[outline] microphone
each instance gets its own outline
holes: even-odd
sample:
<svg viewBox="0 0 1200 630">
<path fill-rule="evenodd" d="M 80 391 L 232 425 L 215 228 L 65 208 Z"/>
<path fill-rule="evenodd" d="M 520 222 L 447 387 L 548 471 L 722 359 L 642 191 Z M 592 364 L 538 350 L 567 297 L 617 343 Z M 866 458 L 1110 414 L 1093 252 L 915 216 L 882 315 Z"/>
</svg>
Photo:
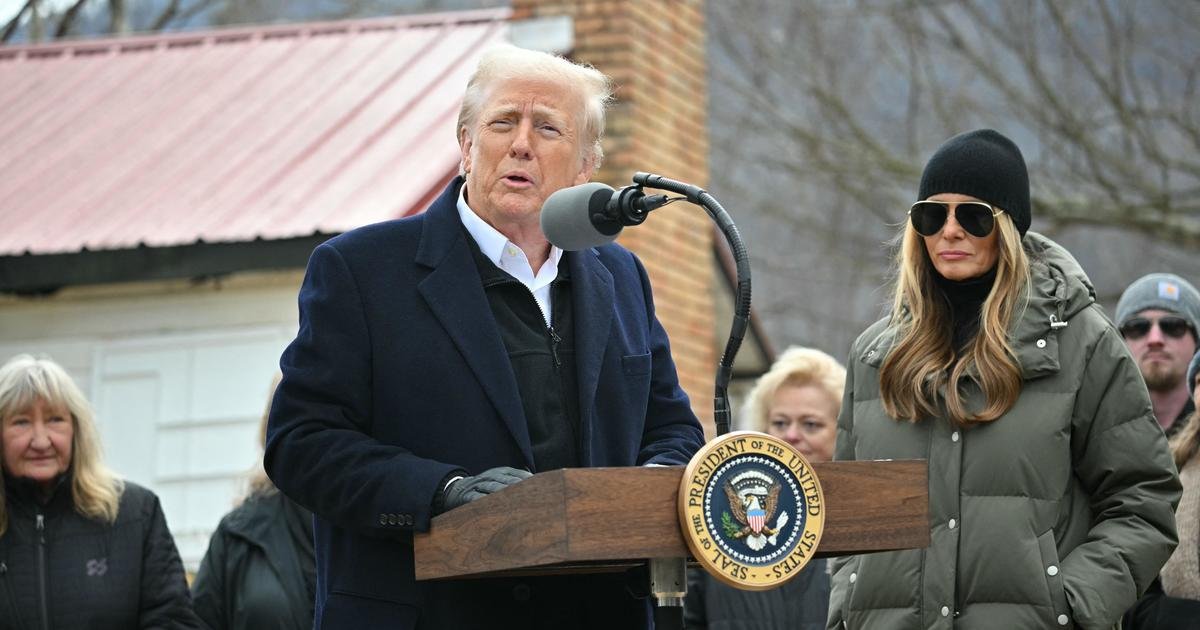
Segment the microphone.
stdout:
<svg viewBox="0 0 1200 630">
<path fill-rule="evenodd" d="M 551 194 L 543 204 L 540 219 L 542 231 L 552 244 L 566 251 L 575 251 L 603 245 L 612 242 L 625 226 L 641 224 L 651 210 L 660 207 L 668 202 L 667 195 L 646 195 L 640 186 L 630 186 L 617 190 L 600 182 L 591 182 L 580 185 L 561 189 Z"/>
<path fill-rule="evenodd" d="M 729 433 L 732 417 L 728 394 L 728 385 L 732 377 L 734 360 L 750 324 L 751 308 L 751 274 L 749 254 L 732 219 L 716 198 L 700 187 L 651 173 L 638 172 L 633 175 L 633 184 L 618 191 L 602 183 L 594 182 L 561 189 L 548 196 L 542 207 L 540 222 L 543 233 L 552 244 L 564 250 L 576 251 L 613 242 L 624 226 L 641 224 L 650 211 L 676 199 L 683 199 L 704 209 L 725 237 L 733 254 L 737 278 L 736 296 L 730 334 L 717 370 L 714 391 L 714 420 L 717 436 Z M 643 187 L 667 191 L 682 196 L 669 199 L 666 195 L 647 195 L 642 192 Z"/>
</svg>

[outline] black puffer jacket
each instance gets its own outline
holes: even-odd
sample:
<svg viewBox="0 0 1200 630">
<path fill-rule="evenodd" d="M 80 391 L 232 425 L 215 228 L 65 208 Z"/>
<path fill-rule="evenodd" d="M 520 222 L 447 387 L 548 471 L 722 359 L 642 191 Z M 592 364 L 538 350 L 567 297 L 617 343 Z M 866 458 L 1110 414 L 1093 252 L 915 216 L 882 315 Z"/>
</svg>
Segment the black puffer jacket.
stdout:
<svg viewBox="0 0 1200 630">
<path fill-rule="evenodd" d="M 1167 596 L 1163 591 L 1161 581 L 1156 579 L 1147 591 L 1125 615 L 1122 622 L 1122 630 L 1200 630 L 1200 601 Z"/>
<path fill-rule="evenodd" d="M 111 525 L 82 516 L 72 508 L 69 483 L 63 481 L 46 504 L 36 501 L 32 485 L 4 476 L 8 529 L 0 539 L 0 630 L 56 630 L 180 628 L 198 628 L 178 551 L 168 528 L 157 497 L 147 489 L 126 481 L 116 521 Z"/>
<path fill-rule="evenodd" d="M 193 597 L 197 614 L 203 623 L 214 630 L 306 630 L 312 628 L 315 591 L 315 571 L 311 514 L 278 492 L 253 496 L 223 518 L 212 538 L 193 584 Z"/>
</svg>

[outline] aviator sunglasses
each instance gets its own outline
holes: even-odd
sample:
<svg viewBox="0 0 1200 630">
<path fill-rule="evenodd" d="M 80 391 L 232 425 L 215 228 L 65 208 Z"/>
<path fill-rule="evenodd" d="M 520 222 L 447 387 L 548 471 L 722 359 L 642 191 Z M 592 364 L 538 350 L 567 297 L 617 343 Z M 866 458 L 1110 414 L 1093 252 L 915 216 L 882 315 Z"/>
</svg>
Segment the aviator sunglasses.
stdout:
<svg viewBox="0 0 1200 630">
<path fill-rule="evenodd" d="M 1176 316 L 1167 316 L 1154 320 L 1144 317 L 1136 317 L 1129 320 L 1120 326 L 1119 330 L 1123 337 L 1130 340 L 1139 340 L 1148 334 L 1152 325 L 1156 323 L 1164 335 L 1176 339 L 1181 338 L 1191 330 L 1189 323 L 1184 318 Z"/>
<path fill-rule="evenodd" d="M 959 203 L 927 200 L 914 203 L 908 212 L 913 228 L 922 236 L 934 236 L 942 229 L 947 220 L 950 206 L 955 205 L 955 219 L 964 230 L 973 236 L 981 238 L 989 235 L 995 227 L 995 218 L 1001 211 L 984 202 L 971 201 Z"/>
</svg>

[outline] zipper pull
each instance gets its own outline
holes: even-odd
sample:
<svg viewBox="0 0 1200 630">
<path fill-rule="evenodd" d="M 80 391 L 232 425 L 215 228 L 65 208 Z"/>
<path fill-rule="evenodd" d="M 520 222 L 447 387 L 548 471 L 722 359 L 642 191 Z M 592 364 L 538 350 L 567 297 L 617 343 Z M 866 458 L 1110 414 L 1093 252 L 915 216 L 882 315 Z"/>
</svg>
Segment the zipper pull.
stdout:
<svg viewBox="0 0 1200 630">
<path fill-rule="evenodd" d="M 44 534 L 45 530 L 44 521 L 44 515 L 39 512 L 36 516 L 36 529 L 38 533 L 40 543 L 45 545 L 45 538 Z"/>
<path fill-rule="evenodd" d="M 562 365 L 558 352 L 558 348 L 559 344 L 562 340 L 552 326 L 547 328 L 551 339 L 551 348 L 554 364 L 556 368 L 560 368 Z"/>
</svg>

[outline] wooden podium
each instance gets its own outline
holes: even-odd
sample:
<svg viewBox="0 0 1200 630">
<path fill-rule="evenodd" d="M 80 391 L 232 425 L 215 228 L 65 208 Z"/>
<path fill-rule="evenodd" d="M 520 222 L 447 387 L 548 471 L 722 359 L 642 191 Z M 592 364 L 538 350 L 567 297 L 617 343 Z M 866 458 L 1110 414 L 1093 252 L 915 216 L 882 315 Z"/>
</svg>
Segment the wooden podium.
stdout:
<svg viewBox="0 0 1200 630">
<path fill-rule="evenodd" d="M 615 571 L 621 571 L 654 558 L 690 557 L 681 532 L 677 499 L 684 466 L 670 467 L 601 468 L 566 469 L 538 474 L 514 486 L 435 517 L 429 531 L 414 535 L 416 580 Z M 813 465 L 824 491 L 826 514 L 824 530 L 816 556 L 821 557 L 925 547 L 929 542 L 927 465 L 924 460 L 817 463 Z"/>
</svg>

